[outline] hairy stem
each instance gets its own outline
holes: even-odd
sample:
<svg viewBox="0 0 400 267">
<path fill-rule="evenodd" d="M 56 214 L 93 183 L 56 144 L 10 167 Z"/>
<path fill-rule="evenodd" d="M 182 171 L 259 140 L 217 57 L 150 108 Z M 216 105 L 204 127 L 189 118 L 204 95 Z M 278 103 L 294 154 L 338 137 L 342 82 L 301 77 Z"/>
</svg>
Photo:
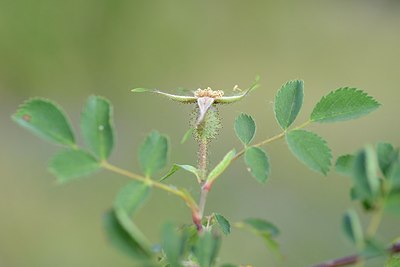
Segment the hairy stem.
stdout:
<svg viewBox="0 0 400 267">
<path fill-rule="evenodd" d="M 207 176 L 208 156 L 207 158 L 208 152 L 208 144 L 207 140 L 203 139 L 199 140 L 198 162 L 198 167 L 200 174 L 201 186 L 201 190 L 199 203 L 199 207 L 197 216 L 198 216 L 200 222 L 197 226 L 198 231 L 202 231 L 202 226 L 201 221 L 203 217 L 207 198 L 208 190 L 205 190 L 203 184 L 204 186 L 204 181 L 206 180 Z"/>
<path fill-rule="evenodd" d="M 207 158 L 208 148 L 208 144 L 207 140 L 203 140 L 203 139 L 199 141 L 198 161 L 198 168 L 200 172 L 200 180 L 203 181 L 206 179 L 207 171 L 208 160 Z"/>
</svg>

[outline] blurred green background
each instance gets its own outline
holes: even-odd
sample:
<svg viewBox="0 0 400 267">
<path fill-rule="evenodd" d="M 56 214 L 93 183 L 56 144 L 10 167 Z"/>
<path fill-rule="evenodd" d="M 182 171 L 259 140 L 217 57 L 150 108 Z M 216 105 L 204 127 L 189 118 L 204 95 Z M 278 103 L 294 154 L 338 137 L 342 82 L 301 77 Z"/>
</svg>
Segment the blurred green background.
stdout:
<svg viewBox="0 0 400 267">
<path fill-rule="evenodd" d="M 297 123 L 306 119 L 315 103 L 326 93 L 341 86 L 360 87 L 384 104 L 377 112 L 356 121 L 309 127 L 325 138 L 333 149 L 334 156 L 357 150 L 365 144 L 382 140 L 400 144 L 399 104 L 400 44 L 400 1 L 343 0 L 339 1 L 138 1 L 75 0 L 65 1 L 43 0 L 0 0 L 0 97 L 1 149 L 0 172 L 0 267 L 136 266 L 131 260 L 107 245 L 101 226 L 102 213 L 110 207 L 118 188 L 127 182 L 125 178 L 106 172 L 58 187 L 54 178 L 46 170 L 46 162 L 58 148 L 45 143 L 11 122 L 10 116 L 23 101 L 34 96 L 50 98 L 62 105 L 71 118 L 74 128 L 78 130 L 80 111 L 89 94 L 98 94 L 109 98 L 115 106 L 115 122 L 118 132 L 116 148 L 111 161 L 126 168 L 138 170 L 137 153 L 138 146 L 149 131 L 156 129 L 171 136 L 172 154 L 170 162 L 194 164 L 196 160 L 195 143 L 178 144 L 187 127 L 192 107 L 175 103 L 160 97 L 130 93 L 130 89 L 139 86 L 162 89 L 170 92 L 179 87 L 193 89 L 209 86 L 229 92 L 236 83 L 244 89 L 259 73 L 263 86 L 239 103 L 220 107 L 224 125 L 217 141 L 212 143 L 211 161 L 219 160 L 232 146 L 241 146 L 234 136 L 233 119 L 242 111 L 253 115 L 258 125 L 256 141 L 280 132 L 273 115 L 272 103 L 275 92 L 287 80 L 299 78 L 305 80 L 305 103 Z M 341 233 L 341 215 L 351 204 L 348 194 L 349 180 L 332 172 L 325 178 L 307 169 L 292 156 L 282 140 L 267 147 L 274 172 L 265 186 L 261 186 L 248 175 L 241 161 L 236 162 L 216 184 L 209 198 L 207 212 L 217 211 L 233 221 L 248 217 L 261 217 L 276 223 L 282 231 L 279 241 L 286 259 L 283 266 L 304 266 L 355 251 Z M 157 242 L 162 221 L 191 222 L 188 210 L 178 199 L 155 190 L 152 199 L 135 219 L 152 241 Z M 220 262 L 248 263 L 257 266 L 276 266 L 260 239 L 235 229 L 224 241 Z M 381 239 L 386 242 L 399 235 L 399 220 L 386 215 L 380 229 Z M 170 182 L 187 187 L 197 195 L 197 185 L 178 174 Z M 381 260 L 370 262 L 368 266 L 382 266 Z"/>
</svg>

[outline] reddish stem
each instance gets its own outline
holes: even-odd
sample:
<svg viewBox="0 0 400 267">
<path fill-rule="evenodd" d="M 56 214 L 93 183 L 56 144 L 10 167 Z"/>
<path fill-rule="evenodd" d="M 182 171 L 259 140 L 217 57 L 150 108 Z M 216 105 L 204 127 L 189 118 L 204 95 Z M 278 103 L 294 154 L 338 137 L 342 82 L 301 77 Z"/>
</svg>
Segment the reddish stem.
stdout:
<svg viewBox="0 0 400 267">
<path fill-rule="evenodd" d="M 312 267 L 337 267 L 350 265 L 358 263 L 361 259 L 364 259 L 359 255 L 352 255 L 344 257 L 327 261 L 326 262 L 315 265 Z M 391 254 L 395 254 L 400 252 L 400 242 L 393 244 L 389 249 L 388 247 L 387 252 Z"/>
</svg>

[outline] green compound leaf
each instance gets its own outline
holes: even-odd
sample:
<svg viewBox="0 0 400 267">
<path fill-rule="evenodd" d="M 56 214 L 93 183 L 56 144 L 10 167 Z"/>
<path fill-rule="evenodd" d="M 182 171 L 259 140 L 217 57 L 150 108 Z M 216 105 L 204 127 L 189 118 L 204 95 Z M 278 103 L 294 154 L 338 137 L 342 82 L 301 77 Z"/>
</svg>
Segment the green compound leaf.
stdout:
<svg viewBox="0 0 400 267">
<path fill-rule="evenodd" d="M 64 150 L 55 155 L 50 161 L 48 167 L 49 171 L 57 177 L 59 182 L 63 183 L 82 176 L 88 175 L 95 172 L 100 169 L 101 166 L 97 159 L 87 152 L 83 150 Z"/>
<path fill-rule="evenodd" d="M 222 232 L 226 235 L 230 234 L 231 228 L 229 221 L 223 216 L 221 214 L 217 213 L 215 213 L 214 216 Z"/>
<path fill-rule="evenodd" d="M 244 159 L 247 166 L 248 170 L 257 181 L 261 183 L 265 183 L 269 176 L 270 172 L 270 166 L 269 159 L 266 153 L 263 149 L 256 147 L 251 147 L 246 149 Z"/>
<path fill-rule="evenodd" d="M 285 130 L 293 123 L 297 116 L 301 108 L 303 101 L 303 97 L 304 93 L 303 92 L 304 82 L 300 80 L 294 80 L 288 82 L 282 86 L 275 96 L 274 109 L 276 119 L 281 127 Z"/>
<path fill-rule="evenodd" d="M 343 121 L 358 118 L 363 116 L 377 109 L 380 105 L 376 100 L 364 92 L 355 88 L 350 88 L 346 87 L 344 88 L 340 88 L 330 93 L 326 96 L 321 99 L 314 108 L 311 115 L 311 120 L 315 122 L 330 122 Z"/>
<path fill-rule="evenodd" d="M 270 222 L 263 219 L 257 218 L 248 218 L 244 220 L 243 219 L 243 223 L 254 231 L 259 234 L 266 235 L 273 237 L 276 237 L 280 233 L 279 229 L 275 225 Z"/>
<path fill-rule="evenodd" d="M 167 136 L 163 135 L 156 131 L 152 131 L 147 137 L 143 144 L 141 146 L 139 150 L 139 160 L 143 171 L 145 175 L 149 177 L 156 172 L 162 169 L 166 165 L 168 156 L 168 140 Z"/>
<path fill-rule="evenodd" d="M 346 176 L 351 176 L 353 173 L 354 163 L 355 157 L 354 155 L 346 154 L 348 155 L 343 155 L 337 158 L 335 165 L 335 168 L 336 172 Z"/>
<path fill-rule="evenodd" d="M 371 146 L 367 146 L 367 147 L 358 153 L 354 161 L 353 182 L 357 195 L 362 199 L 367 199 L 372 200 L 378 195 L 380 186 L 378 174 L 378 165 L 375 152 Z"/>
<path fill-rule="evenodd" d="M 295 130 L 289 131 L 286 135 L 286 140 L 288 144 L 289 148 L 294 155 L 309 168 L 318 172 L 322 174 L 326 175 L 330 168 L 331 162 L 331 150 L 327 145 L 326 141 L 314 133 L 302 130 Z"/>
<path fill-rule="evenodd" d="M 387 176 L 389 171 L 390 171 L 392 164 L 394 164 L 399 158 L 399 151 L 392 146 L 391 144 L 387 143 L 382 143 L 382 142 L 377 144 L 377 149 L 376 147 L 379 166 L 382 172 L 385 176 Z"/>
<path fill-rule="evenodd" d="M 115 213 L 116 218 L 120 225 L 124 230 L 129 235 L 131 239 L 135 241 L 142 251 L 149 255 L 151 254 L 151 244 L 148 240 L 143 234 L 132 220 L 132 217 L 144 203 L 149 197 L 151 188 L 146 184 L 139 182 L 135 181 L 131 182 L 122 188 L 118 193 L 114 202 L 113 208 Z"/>
<path fill-rule="evenodd" d="M 118 220 L 114 211 L 115 210 L 109 210 L 105 215 L 103 219 L 103 225 L 107 238 L 108 242 L 113 246 L 120 251 L 133 258 L 137 260 L 141 260 L 142 262 L 146 262 L 146 266 L 155 266 L 149 264 L 151 261 L 151 253 L 145 249 L 124 229 Z"/>
<path fill-rule="evenodd" d="M 98 158 L 103 160 L 108 158 L 112 151 L 114 143 L 113 114 L 112 106 L 108 100 L 102 97 L 98 96 L 90 96 L 87 101 L 81 116 L 81 129 L 84 140 L 86 144 L 89 148 Z"/>
<path fill-rule="evenodd" d="M 263 219 L 255 218 L 249 218 L 235 225 L 238 227 L 246 229 L 258 236 L 262 238 L 265 243 L 266 247 L 270 249 L 277 257 L 278 259 L 282 259 L 282 255 L 279 249 L 279 245 L 274 238 L 279 235 L 280 231 L 274 224 Z"/>
<path fill-rule="evenodd" d="M 181 258 L 184 251 L 184 247 L 183 245 L 181 236 L 178 234 L 173 224 L 169 223 L 165 223 L 162 229 L 162 240 L 161 244 L 164 252 L 165 253 L 168 260 L 169 266 L 174 266 L 178 267 L 182 266 L 181 262 Z"/>
<path fill-rule="evenodd" d="M 194 255 L 195 255 L 200 265 L 200 267 L 208 267 L 213 266 L 214 263 L 219 251 L 220 243 L 220 239 L 212 234 L 211 232 L 207 231 L 206 231 L 200 235 L 195 245 L 194 251 Z"/>
<path fill-rule="evenodd" d="M 72 147 L 76 146 L 74 136 L 69 122 L 65 114 L 59 106 L 49 100 L 45 99 L 34 98 L 29 100 L 22 104 L 12 118 L 16 123 L 44 139 L 58 144 Z"/>
<path fill-rule="evenodd" d="M 168 172 L 168 173 L 163 176 L 159 181 L 162 181 L 168 178 L 176 172 L 181 169 L 185 170 L 194 174 L 198 180 L 200 180 L 199 173 L 198 169 L 190 165 L 186 165 L 174 164 Z"/>
<path fill-rule="evenodd" d="M 252 117 L 249 115 L 242 113 L 236 118 L 234 126 L 235 131 L 237 136 L 244 145 L 248 145 L 254 137 L 256 130 L 256 125 Z"/>
<path fill-rule="evenodd" d="M 359 249 L 361 249 L 364 245 L 364 238 L 361 224 L 359 218 L 357 214 L 354 210 L 349 210 L 344 214 L 342 224 L 342 228 L 344 233 L 349 240 Z"/>
<path fill-rule="evenodd" d="M 227 153 L 224 157 L 217 165 L 209 174 L 207 178 L 207 182 L 210 183 L 211 183 L 224 172 L 231 162 L 234 157 L 236 153 L 235 149 L 233 149 Z"/>
</svg>

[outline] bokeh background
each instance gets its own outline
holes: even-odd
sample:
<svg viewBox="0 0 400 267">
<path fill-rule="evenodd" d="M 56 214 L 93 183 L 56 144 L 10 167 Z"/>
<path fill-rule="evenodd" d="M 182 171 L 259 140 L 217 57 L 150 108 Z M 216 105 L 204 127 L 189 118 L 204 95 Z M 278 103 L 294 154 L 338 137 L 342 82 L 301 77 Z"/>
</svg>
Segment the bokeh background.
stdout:
<svg viewBox="0 0 400 267">
<path fill-rule="evenodd" d="M 138 170 L 137 149 L 148 132 L 155 128 L 171 137 L 172 152 L 170 162 L 196 164 L 196 146 L 193 140 L 182 145 L 178 142 L 187 129 L 192 106 L 178 104 L 154 95 L 131 94 L 129 89 L 140 86 L 162 89 L 171 92 L 180 87 L 195 89 L 208 86 L 230 92 L 236 83 L 245 89 L 259 73 L 262 86 L 242 102 L 221 107 L 224 126 L 217 141 L 212 143 L 211 161 L 219 160 L 232 146 L 241 146 L 234 136 L 233 120 L 241 112 L 252 114 L 258 125 L 256 141 L 280 132 L 271 110 L 275 91 L 287 80 L 299 78 L 305 80 L 305 102 L 297 123 L 304 121 L 320 97 L 337 87 L 350 86 L 361 88 L 377 98 L 383 105 L 378 111 L 359 120 L 333 124 L 313 125 L 309 128 L 324 137 L 333 149 L 334 156 L 355 151 L 365 144 L 383 140 L 399 144 L 400 5 L 399 1 L 344 0 L 340 1 L 170 1 L 86 0 L 54 1 L 0 0 L 0 173 L 0 267 L 136 266 L 131 260 L 108 245 L 102 232 L 102 214 L 109 208 L 118 189 L 129 180 L 105 171 L 90 177 L 60 187 L 46 170 L 46 162 L 59 148 L 51 146 L 12 123 L 10 116 L 24 100 L 36 96 L 51 98 L 64 107 L 78 133 L 79 115 L 88 95 L 97 94 L 107 97 L 114 103 L 117 143 L 111 161 L 129 169 Z M 332 172 L 325 178 L 311 171 L 295 160 L 282 140 L 267 146 L 273 171 L 267 185 L 261 186 L 248 175 L 241 161 L 236 162 L 216 184 L 209 198 L 207 212 L 218 211 L 234 222 L 247 217 L 260 217 L 276 223 L 282 231 L 279 241 L 286 259 L 283 266 L 304 266 L 355 251 L 341 234 L 341 216 L 350 206 L 348 179 Z M 152 241 L 157 242 L 162 221 L 190 222 L 189 210 L 176 198 L 154 190 L 151 200 L 135 219 Z M 220 258 L 221 262 L 248 263 L 257 266 L 275 266 L 272 255 L 266 250 L 261 239 L 234 229 L 232 234 L 225 238 Z M 380 229 L 381 240 L 387 242 L 400 234 L 399 220 L 386 215 Z M 196 195 L 197 189 L 195 182 L 177 174 L 170 182 L 187 187 Z M 382 266 L 382 260 L 375 260 L 367 266 Z"/>
</svg>

